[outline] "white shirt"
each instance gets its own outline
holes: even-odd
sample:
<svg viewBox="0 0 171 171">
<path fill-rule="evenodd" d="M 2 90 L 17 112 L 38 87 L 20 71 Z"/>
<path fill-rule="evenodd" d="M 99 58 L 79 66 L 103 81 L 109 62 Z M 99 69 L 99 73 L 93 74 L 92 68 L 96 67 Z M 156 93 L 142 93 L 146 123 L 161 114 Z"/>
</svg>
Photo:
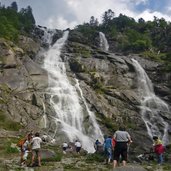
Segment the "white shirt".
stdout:
<svg viewBox="0 0 171 171">
<path fill-rule="evenodd" d="M 67 143 L 63 143 L 63 147 L 68 147 L 68 144 Z"/>
<path fill-rule="evenodd" d="M 32 140 L 32 149 L 37 149 L 41 148 L 40 145 L 42 141 L 43 140 L 39 137 L 34 137 Z"/>
<path fill-rule="evenodd" d="M 81 147 L 81 143 L 80 142 L 76 142 L 75 145 L 77 147 Z"/>
</svg>

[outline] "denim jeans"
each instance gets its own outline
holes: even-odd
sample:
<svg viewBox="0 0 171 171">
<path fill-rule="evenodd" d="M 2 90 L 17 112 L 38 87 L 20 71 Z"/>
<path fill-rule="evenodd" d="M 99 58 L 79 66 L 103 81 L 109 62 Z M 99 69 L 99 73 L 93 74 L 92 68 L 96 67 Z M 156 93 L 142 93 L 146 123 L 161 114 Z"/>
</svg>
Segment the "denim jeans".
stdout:
<svg viewBox="0 0 171 171">
<path fill-rule="evenodd" d="M 163 154 L 157 154 L 157 156 L 158 164 L 162 164 L 163 162 Z"/>
</svg>

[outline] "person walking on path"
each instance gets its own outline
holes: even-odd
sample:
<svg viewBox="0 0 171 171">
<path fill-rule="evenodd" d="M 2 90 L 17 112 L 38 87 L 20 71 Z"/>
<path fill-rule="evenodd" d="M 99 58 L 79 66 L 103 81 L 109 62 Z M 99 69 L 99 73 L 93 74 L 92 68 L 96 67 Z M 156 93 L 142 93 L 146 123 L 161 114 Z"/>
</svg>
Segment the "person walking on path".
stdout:
<svg viewBox="0 0 171 171">
<path fill-rule="evenodd" d="M 114 150 L 114 155 L 113 168 L 117 168 L 116 167 L 119 161 L 120 155 L 122 158 L 123 167 L 124 166 L 126 166 L 127 158 L 128 148 L 128 144 L 132 143 L 131 137 L 127 131 L 126 132 L 125 127 L 120 127 L 118 131 L 115 132 L 113 138 L 115 139 L 116 143 Z"/>
<path fill-rule="evenodd" d="M 35 136 L 32 140 L 32 159 L 31 166 L 35 165 L 34 164 L 35 155 L 36 157 L 37 155 L 38 161 L 38 166 L 41 166 L 41 154 L 40 153 L 42 152 L 40 152 L 42 140 L 39 136 L 39 135 L 38 131 L 36 134 L 35 132 Z"/>
<path fill-rule="evenodd" d="M 155 152 L 157 157 L 157 161 L 159 165 L 163 164 L 163 160 L 164 146 L 163 147 L 162 142 L 157 136 L 153 136 L 154 145 L 153 143 L 154 148 L 154 152 Z"/>
</svg>

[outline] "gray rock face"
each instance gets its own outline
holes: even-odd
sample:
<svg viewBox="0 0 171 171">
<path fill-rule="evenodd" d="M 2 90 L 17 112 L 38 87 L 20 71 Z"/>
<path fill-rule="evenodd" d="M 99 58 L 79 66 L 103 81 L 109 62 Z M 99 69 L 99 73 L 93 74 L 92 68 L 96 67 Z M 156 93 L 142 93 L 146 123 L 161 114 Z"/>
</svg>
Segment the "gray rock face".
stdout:
<svg viewBox="0 0 171 171">
<path fill-rule="evenodd" d="M 136 80 L 136 74 L 131 59 L 133 58 L 137 60 L 142 66 L 146 71 L 153 83 L 157 94 L 166 101 L 169 101 L 171 96 L 169 91 L 170 81 L 170 76 L 168 73 L 164 73 L 160 74 L 160 68 L 163 66 L 159 63 L 147 60 L 142 58 L 137 55 L 132 55 L 128 56 L 118 55 L 111 53 L 104 52 L 97 48 L 91 47 L 86 45 L 86 39 L 81 41 L 81 37 L 80 33 L 73 32 L 75 33 L 73 35 L 71 31 L 68 43 L 64 52 L 63 56 L 65 56 L 66 66 L 68 72 L 68 76 L 74 76 L 70 73 L 73 73 L 79 79 L 81 88 L 91 110 L 95 112 L 97 119 L 103 130 L 107 134 L 113 134 L 114 130 L 118 128 L 118 126 L 122 124 L 126 126 L 132 137 L 135 142 L 132 146 L 132 150 L 147 149 L 151 146 L 152 142 L 147 134 L 146 128 L 144 123 L 141 118 L 140 109 L 139 107 L 140 103 L 140 99 L 138 96 Z M 169 115 L 164 114 L 163 118 L 166 117 L 165 119 L 170 120 Z M 144 143 L 143 148 L 141 145 L 143 140 Z M 163 79 L 162 74 L 164 74 L 164 78 Z"/>
<path fill-rule="evenodd" d="M 27 55 L 24 54 L 29 53 L 33 54 L 31 55 L 38 53 L 39 45 L 30 38 L 22 37 L 19 42 L 20 48 L 16 46 L 12 43 L 4 40 L 5 39 L 0 39 L 0 59 L 1 63 L 0 68 L 1 72 L 0 77 L 0 99 L 2 99 L 2 102 L 0 102 L 1 113 L 15 122 L 21 124 L 25 130 L 39 129 L 40 120 L 43 116 L 44 112 L 43 103 L 43 94 L 44 90 L 47 86 L 48 80 L 47 73 Z M 32 99 L 34 95 L 34 100 Z"/>
</svg>

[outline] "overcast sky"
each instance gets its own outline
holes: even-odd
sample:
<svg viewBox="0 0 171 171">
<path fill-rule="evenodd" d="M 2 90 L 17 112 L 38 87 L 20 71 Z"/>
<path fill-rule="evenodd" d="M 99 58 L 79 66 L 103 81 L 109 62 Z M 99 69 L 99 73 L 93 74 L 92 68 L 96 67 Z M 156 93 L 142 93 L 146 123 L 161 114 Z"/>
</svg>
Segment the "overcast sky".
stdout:
<svg viewBox="0 0 171 171">
<path fill-rule="evenodd" d="M 65 29 L 69 27 L 72 28 L 75 26 L 84 22 L 89 22 L 91 16 L 93 16 L 100 21 L 104 12 L 110 9 L 115 12 L 116 17 L 121 13 L 134 18 L 137 19 L 142 17 L 146 20 L 153 20 L 154 15 L 159 18 L 162 17 L 171 22 L 171 0 L 15 0 L 17 2 L 19 9 L 23 7 L 25 8 L 29 5 L 32 7 L 34 16 L 36 21 L 36 24 L 49 27 L 50 28 Z M 0 0 L 0 2 L 6 6 L 11 4 L 14 0 Z"/>
</svg>

